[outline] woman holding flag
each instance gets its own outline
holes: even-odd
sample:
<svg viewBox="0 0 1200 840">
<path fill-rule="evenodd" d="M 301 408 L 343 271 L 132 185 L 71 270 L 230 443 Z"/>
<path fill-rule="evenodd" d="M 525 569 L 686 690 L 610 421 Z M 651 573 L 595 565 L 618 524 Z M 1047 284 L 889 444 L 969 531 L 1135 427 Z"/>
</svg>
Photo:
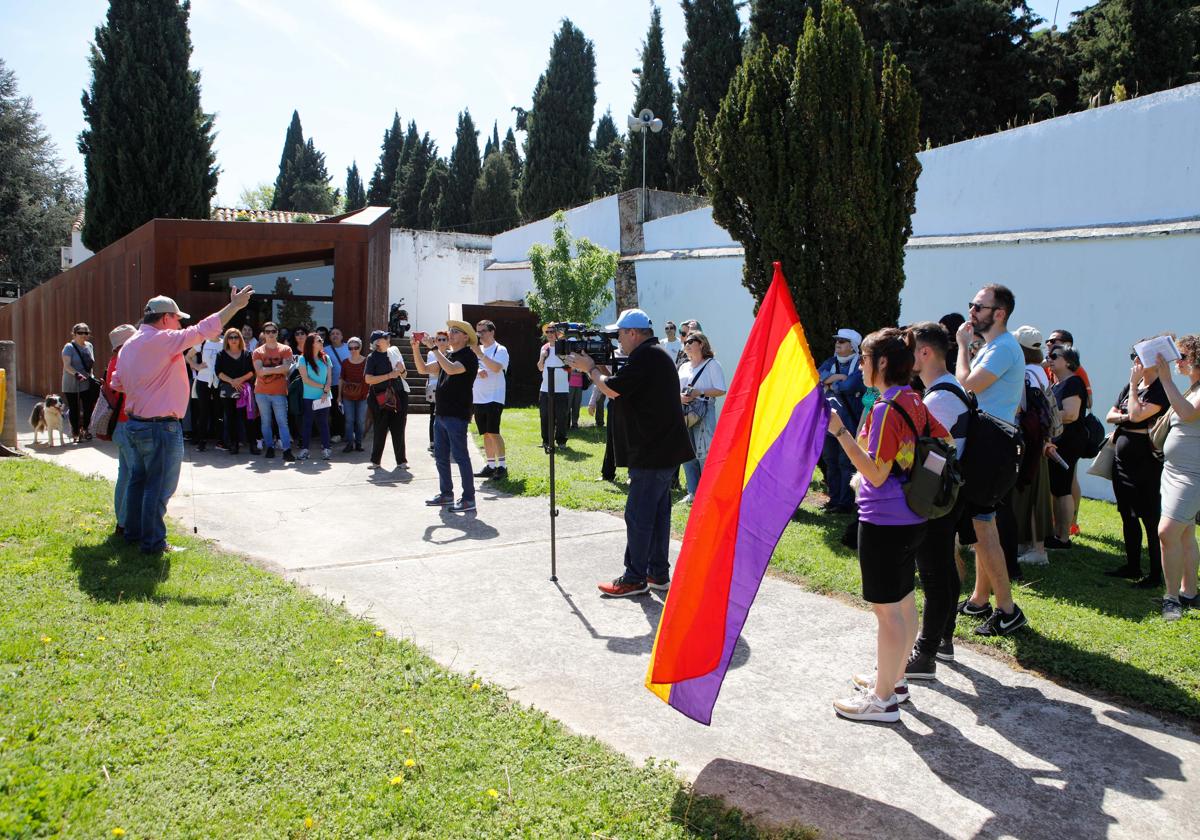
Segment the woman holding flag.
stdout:
<svg viewBox="0 0 1200 840">
<path fill-rule="evenodd" d="M 836 412 L 830 414 L 828 427 L 858 473 L 859 534 L 858 547 L 864 599 L 871 603 L 878 622 L 876 674 L 855 675 L 856 695 L 834 702 L 835 713 L 850 720 L 893 722 L 899 720 L 899 703 L 908 700 L 908 684 L 903 674 L 919 628 L 914 592 L 916 554 L 924 533 L 925 520 L 909 508 L 903 491 L 915 458 L 916 436 L 901 412 L 909 418 L 916 429 L 928 428 L 929 436 L 950 439 L 949 434 L 930 412 L 910 385 L 915 359 L 915 342 L 910 330 L 887 328 L 868 335 L 860 347 L 864 385 L 879 389 L 880 395 L 862 424 L 857 438 L 844 426 Z"/>
</svg>

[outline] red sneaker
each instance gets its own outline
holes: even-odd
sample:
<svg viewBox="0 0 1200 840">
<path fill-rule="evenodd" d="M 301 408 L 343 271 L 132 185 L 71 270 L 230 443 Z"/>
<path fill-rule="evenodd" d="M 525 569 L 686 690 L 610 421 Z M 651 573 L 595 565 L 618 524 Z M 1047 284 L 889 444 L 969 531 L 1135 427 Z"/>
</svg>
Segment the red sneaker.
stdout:
<svg viewBox="0 0 1200 840">
<path fill-rule="evenodd" d="M 1072 524 L 1070 528 L 1070 536 L 1078 536 L 1080 533 L 1080 527 L 1076 524 Z"/>
<path fill-rule="evenodd" d="M 643 594 L 649 591 L 646 581 L 638 582 L 627 581 L 624 577 L 620 577 L 609 583 L 602 583 L 597 586 L 603 594 L 609 597 L 625 597 Z"/>
</svg>

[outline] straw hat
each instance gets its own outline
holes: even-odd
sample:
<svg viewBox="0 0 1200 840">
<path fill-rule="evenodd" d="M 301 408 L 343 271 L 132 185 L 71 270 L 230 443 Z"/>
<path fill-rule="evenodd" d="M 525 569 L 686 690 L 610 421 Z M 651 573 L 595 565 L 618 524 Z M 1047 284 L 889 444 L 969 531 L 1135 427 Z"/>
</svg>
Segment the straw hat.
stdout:
<svg viewBox="0 0 1200 840">
<path fill-rule="evenodd" d="M 466 334 L 468 337 L 470 346 L 474 346 L 478 344 L 478 337 L 472 325 L 464 321 L 456 320 L 449 320 L 445 323 L 449 329 L 456 329 Z"/>
</svg>

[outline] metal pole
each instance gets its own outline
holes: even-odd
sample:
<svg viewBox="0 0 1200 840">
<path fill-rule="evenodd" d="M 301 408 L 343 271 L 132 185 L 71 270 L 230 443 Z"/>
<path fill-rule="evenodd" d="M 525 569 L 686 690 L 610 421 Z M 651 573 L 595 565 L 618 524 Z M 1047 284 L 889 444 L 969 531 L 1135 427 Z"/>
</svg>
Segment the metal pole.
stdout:
<svg viewBox="0 0 1200 840">
<path fill-rule="evenodd" d="M 556 446 L 556 434 L 555 419 L 556 415 L 555 392 L 555 384 L 557 368 L 547 365 L 548 377 L 548 440 L 547 449 L 549 456 L 550 510 L 550 520 L 551 582 L 557 582 L 556 567 L 556 518 L 558 514 L 556 503 L 555 458 Z"/>
<path fill-rule="evenodd" d="M 641 206 L 640 221 L 644 224 L 646 220 L 646 191 L 647 135 L 649 132 L 649 127 L 644 125 L 642 129 L 643 139 L 643 174 L 641 196 Z"/>
<path fill-rule="evenodd" d="M 16 456 L 18 444 L 17 413 L 17 388 L 16 345 L 14 341 L 0 341 L 0 367 L 6 371 L 5 384 L 4 416 L 0 418 L 2 429 L 0 433 L 0 454 Z"/>
</svg>

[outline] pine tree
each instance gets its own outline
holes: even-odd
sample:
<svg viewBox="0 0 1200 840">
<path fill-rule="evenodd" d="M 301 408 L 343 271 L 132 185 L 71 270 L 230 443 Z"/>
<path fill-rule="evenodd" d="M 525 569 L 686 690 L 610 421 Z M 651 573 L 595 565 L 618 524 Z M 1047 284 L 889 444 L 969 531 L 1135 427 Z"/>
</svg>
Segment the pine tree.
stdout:
<svg viewBox="0 0 1200 840">
<path fill-rule="evenodd" d="M 903 280 L 903 247 L 910 230 L 919 165 L 919 101 L 907 72 L 888 47 L 883 51 L 881 76 L 877 83 L 872 57 L 853 14 L 841 0 L 825 0 L 819 22 L 809 17 L 795 53 L 785 47 L 752 49 L 736 73 L 712 125 L 702 116 L 697 131 L 697 149 L 713 206 L 714 218 L 745 246 L 743 283 L 759 301 L 771 282 L 770 262 L 781 261 L 807 335 L 820 342 L 841 324 L 882 325 L 896 323 Z"/>
<path fill-rule="evenodd" d="M 388 205 L 392 208 L 394 218 L 399 212 L 401 198 L 405 185 L 409 168 L 413 158 L 421 141 L 415 121 L 410 121 L 399 148 L 399 154 L 393 178 L 392 190 L 389 196 Z"/>
<path fill-rule="evenodd" d="M 803 31 L 806 15 L 810 9 L 819 17 L 821 10 L 821 0 L 751 0 L 748 37 L 745 48 L 749 51 L 757 48 L 762 38 L 766 37 L 769 44 L 773 47 L 783 45 L 795 52 L 797 41 Z"/>
<path fill-rule="evenodd" d="M 653 4 L 650 24 L 641 53 L 641 72 L 635 85 L 635 102 L 633 110 L 635 116 L 647 107 L 663 122 L 663 130 L 657 134 L 646 131 L 630 132 L 626 140 L 621 180 L 622 189 L 631 189 L 643 186 L 643 144 L 645 148 L 644 184 L 648 189 L 670 189 L 672 185 L 669 162 L 671 135 L 675 124 L 674 113 L 674 92 L 666 65 L 660 9 Z"/>
<path fill-rule="evenodd" d="M 437 155 L 436 145 L 426 132 L 422 138 L 415 143 L 404 168 L 402 182 L 397 183 L 399 194 L 397 208 L 393 215 L 393 226 L 415 228 L 420 227 L 420 200 L 431 167 Z"/>
<path fill-rule="evenodd" d="M 618 132 L 609 108 L 598 122 L 593 150 L 592 175 L 592 197 L 603 197 L 619 191 L 622 163 L 624 156 L 624 143 Z"/>
<path fill-rule="evenodd" d="M 732 77 L 742 57 L 743 45 L 737 0 L 682 0 L 687 37 L 684 45 L 678 94 L 678 121 L 671 135 L 670 164 L 676 192 L 693 192 L 701 188 L 702 180 L 698 169 L 695 150 L 695 128 L 700 114 L 704 114 L 711 121 L 715 115 Z"/>
<path fill-rule="evenodd" d="M 176 0 L 111 0 L 104 25 L 97 27 L 89 58 L 92 74 L 91 88 L 81 98 L 87 128 L 79 136 L 79 151 L 83 154 L 86 184 L 84 244 L 97 251 L 155 217 L 208 219 L 219 173 L 213 148 L 213 115 L 204 113 L 200 101 L 200 73 L 188 68 L 192 50 L 188 25 L 190 3 Z"/>
<path fill-rule="evenodd" d="M 502 151 L 495 151 L 485 159 L 472 199 L 471 216 L 473 220 L 473 227 L 476 232 L 491 235 L 503 232 L 517 226 L 519 219 L 515 195 L 512 188 L 512 177 L 507 158 Z"/>
<path fill-rule="evenodd" d="M 484 162 L 493 152 L 500 151 L 501 148 L 498 133 L 498 121 L 494 121 L 493 130 L 492 135 L 487 139 L 483 154 Z"/>
<path fill-rule="evenodd" d="M 591 130 L 596 99 L 596 69 L 593 44 L 568 19 L 564 19 L 551 47 L 549 65 L 535 87 L 532 109 L 526 113 L 527 136 L 526 153 L 519 194 L 519 206 L 525 219 L 541 218 L 558 209 L 569 208 L 590 199 Z"/>
<path fill-rule="evenodd" d="M 292 194 L 297 182 L 297 173 L 304 157 L 305 140 L 298 111 L 294 110 L 285 138 L 277 176 L 274 187 L 273 201 L 270 209 L 280 211 L 290 211 L 294 209 L 291 203 Z"/>
<path fill-rule="evenodd" d="M 421 192 L 418 210 L 417 228 L 427 230 L 437 230 L 439 227 L 437 215 L 442 196 L 447 186 L 449 176 L 447 163 L 442 159 L 438 158 L 431 165 L 425 183 Z"/>
<path fill-rule="evenodd" d="M 330 189 L 330 177 L 327 170 L 325 155 L 316 149 L 313 139 L 309 137 L 295 162 L 291 192 L 287 200 L 288 207 L 276 208 L 307 213 L 330 214 L 335 211 L 339 198 L 339 193 Z"/>
<path fill-rule="evenodd" d="M 395 111 L 392 126 L 385 130 L 381 147 L 381 154 L 369 184 L 367 198 L 370 206 L 390 206 L 396 172 L 404 140 L 404 131 L 398 113 Z"/>
<path fill-rule="evenodd" d="M 361 209 L 367 205 L 367 199 L 365 189 L 355 161 L 347 170 L 345 193 L 345 211 L 350 212 Z"/>
<path fill-rule="evenodd" d="M 20 96 L 16 77 L 0 57 L 0 279 L 15 281 L 23 293 L 58 273 L 60 266 L 59 248 L 81 204 L 77 179 L 64 165 L 55 146 L 47 134 L 29 98 Z"/>
<path fill-rule="evenodd" d="M 439 227 L 445 229 L 470 230 L 472 199 L 481 168 L 477 133 L 468 109 L 459 114 L 455 145 L 451 153 L 449 163 L 449 178 L 441 199 L 441 208 L 437 219 Z"/>
<path fill-rule="evenodd" d="M 520 181 L 522 170 L 522 162 L 513 130 L 510 126 L 507 132 L 502 145 L 502 150 L 508 160 L 513 176 L 513 183 L 514 191 L 519 188 Z"/>
</svg>

